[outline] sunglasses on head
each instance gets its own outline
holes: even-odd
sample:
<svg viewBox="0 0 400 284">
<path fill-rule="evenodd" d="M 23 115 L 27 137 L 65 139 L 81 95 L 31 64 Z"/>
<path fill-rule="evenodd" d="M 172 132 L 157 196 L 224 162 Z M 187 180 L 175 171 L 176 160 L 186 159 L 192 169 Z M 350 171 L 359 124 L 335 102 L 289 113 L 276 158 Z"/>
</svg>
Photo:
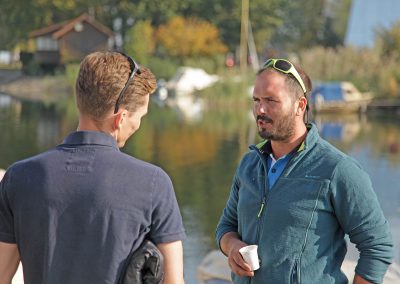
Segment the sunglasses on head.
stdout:
<svg viewBox="0 0 400 284">
<path fill-rule="evenodd" d="M 300 85 L 305 95 L 307 93 L 306 88 L 304 83 L 300 75 L 292 63 L 287 60 L 283 59 L 268 59 L 263 65 L 262 70 L 264 70 L 270 67 L 274 68 L 276 70 L 281 72 L 285 74 L 291 74 L 297 81 Z"/>
<path fill-rule="evenodd" d="M 116 114 L 117 113 L 119 109 L 119 105 L 126 91 L 133 79 L 136 74 L 140 75 L 141 73 L 140 69 L 137 63 L 129 56 L 121 52 L 118 52 L 122 55 L 127 59 L 130 65 L 130 69 L 131 71 L 128 79 L 124 87 L 121 91 L 116 102 L 114 110 L 114 114 Z"/>
</svg>

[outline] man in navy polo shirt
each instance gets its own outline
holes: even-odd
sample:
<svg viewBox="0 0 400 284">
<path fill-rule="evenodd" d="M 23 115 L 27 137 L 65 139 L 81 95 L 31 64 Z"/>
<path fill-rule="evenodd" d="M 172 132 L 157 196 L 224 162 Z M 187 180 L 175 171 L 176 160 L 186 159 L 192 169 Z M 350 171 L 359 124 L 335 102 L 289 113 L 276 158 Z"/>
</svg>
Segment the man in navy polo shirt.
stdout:
<svg viewBox="0 0 400 284">
<path fill-rule="evenodd" d="M 178 206 L 171 181 L 165 172 L 160 168 L 122 153 L 118 150 L 140 126 L 141 118 L 147 113 L 150 94 L 154 92 L 156 85 L 156 78 L 147 68 L 138 66 L 131 58 L 121 53 L 109 52 L 97 52 L 89 55 L 82 61 L 76 84 L 76 100 L 80 116 L 78 129 L 65 138 L 64 142 L 53 149 L 28 159 L 16 163 L 8 169 L 0 185 L 0 283 L 10 283 L 20 259 L 23 265 L 25 283 L 118 283 L 126 266 L 128 256 L 140 246 L 145 238 L 154 242 L 164 256 L 165 283 L 183 283 L 182 239 L 185 235 Z"/>
</svg>

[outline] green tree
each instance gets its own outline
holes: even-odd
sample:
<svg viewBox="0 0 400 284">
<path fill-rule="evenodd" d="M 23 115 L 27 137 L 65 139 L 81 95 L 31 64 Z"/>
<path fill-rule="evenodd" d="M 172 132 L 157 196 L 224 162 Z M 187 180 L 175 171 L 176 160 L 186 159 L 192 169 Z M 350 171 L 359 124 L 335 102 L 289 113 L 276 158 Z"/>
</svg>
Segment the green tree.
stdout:
<svg viewBox="0 0 400 284">
<path fill-rule="evenodd" d="M 27 39 L 30 31 L 52 24 L 57 23 L 74 18 L 85 12 L 93 14 L 96 19 L 112 29 L 114 19 L 121 18 L 121 27 L 120 31 L 123 36 L 128 28 L 130 28 L 131 24 L 138 14 L 137 5 L 129 0 L 34 0 L 17 0 L 13 1 L 5 0 L 0 0 L 0 24 L 2 28 L 0 30 L 0 48 L 13 48 L 15 44 Z"/>
<path fill-rule="evenodd" d="M 117 32 L 129 41 L 132 26 L 142 21 L 151 21 L 151 25 L 155 28 L 165 24 L 175 17 L 180 16 L 187 18 L 195 17 L 206 21 L 218 28 L 221 41 L 227 46 L 230 51 L 236 51 L 240 41 L 241 11 L 241 1 L 223 0 L 206 1 L 202 0 L 171 0 L 155 1 L 131 0 L 0 0 L 0 48 L 12 48 L 15 44 L 27 39 L 30 31 L 79 16 L 82 12 L 90 12 L 99 21 L 112 29 L 117 19 L 120 24 Z M 343 39 L 347 24 L 348 11 L 352 0 L 300 0 L 296 1 L 286 0 L 250 0 L 250 20 L 257 49 L 260 54 L 267 44 L 290 51 L 303 47 L 309 47 L 321 44 L 327 46 L 332 46 Z"/>
<path fill-rule="evenodd" d="M 333 29 L 335 33 L 338 37 L 340 41 L 341 44 L 343 44 L 345 36 L 347 29 L 349 17 L 351 9 L 352 0 L 338 0 L 334 2 L 333 3 L 334 16 L 333 19 L 334 19 L 333 24 Z"/>
<path fill-rule="evenodd" d="M 400 58 L 400 21 L 397 21 L 392 27 L 385 29 L 384 28 L 380 29 L 377 33 L 377 38 L 376 45 L 380 51 L 382 55 L 387 57 L 391 55 L 395 57 Z"/>
<path fill-rule="evenodd" d="M 133 12 L 134 17 L 138 20 L 146 20 L 151 19 L 152 25 L 157 27 L 162 24 L 166 23 L 168 21 L 173 17 L 181 14 L 180 12 L 184 6 L 185 0 L 172 0 L 154 1 L 132 0 L 132 2 L 135 8 Z"/>
<path fill-rule="evenodd" d="M 150 56 L 152 55 L 155 49 L 155 45 L 154 30 L 149 19 L 144 21 L 140 21 L 136 22 L 134 26 L 128 30 L 125 40 L 124 45 L 124 49 L 127 53 L 132 54 L 136 60 L 143 64 L 148 64 Z"/>
<path fill-rule="evenodd" d="M 282 12 L 283 25 L 277 28 L 272 38 L 272 46 L 280 50 L 285 50 L 289 52 L 297 52 L 303 48 L 309 48 L 320 45 L 328 47 L 334 47 L 343 43 L 344 36 L 347 26 L 347 19 L 349 14 L 348 10 L 352 0 L 339 0 L 335 1 L 327 0 L 299 0 L 297 1 L 290 1 L 285 3 L 285 8 Z"/>
<path fill-rule="evenodd" d="M 195 16 L 206 20 L 215 25 L 220 31 L 221 39 L 228 47 L 230 51 L 235 51 L 240 42 L 241 18 L 241 1 L 223 0 L 212 1 L 190 0 L 186 0 L 186 6 L 182 6 L 182 15 L 186 17 L 191 17 Z M 281 17 L 282 12 L 291 1 L 287 0 L 269 0 L 267 4 L 265 0 L 250 0 L 250 19 L 257 49 L 260 53 L 263 48 L 275 29 L 281 25 L 284 21 Z"/>
<path fill-rule="evenodd" d="M 284 24 L 277 29 L 273 37 L 273 45 L 275 48 L 282 49 L 289 51 L 295 51 L 301 48 L 308 48 L 317 44 L 321 34 L 323 23 L 323 9 L 326 0 L 300 0 L 296 1 L 288 2 L 285 8 L 282 12 L 282 19 L 284 19 Z"/>
</svg>

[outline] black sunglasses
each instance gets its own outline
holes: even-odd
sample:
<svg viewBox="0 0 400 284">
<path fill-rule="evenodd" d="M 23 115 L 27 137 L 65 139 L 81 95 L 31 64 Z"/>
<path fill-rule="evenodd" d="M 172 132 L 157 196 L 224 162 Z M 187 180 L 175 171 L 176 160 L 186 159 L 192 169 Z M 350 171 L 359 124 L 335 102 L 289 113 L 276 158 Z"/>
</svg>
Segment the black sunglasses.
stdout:
<svg viewBox="0 0 400 284">
<path fill-rule="evenodd" d="M 116 102 L 114 110 L 114 114 L 116 114 L 117 113 L 119 109 L 119 105 L 125 93 L 131 82 L 136 74 L 140 75 L 141 73 L 140 69 L 137 63 L 129 56 L 121 52 L 118 52 L 122 55 L 127 59 L 130 65 L 131 72 L 127 81 L 124 87 L 121 91 Z"/>
</svg>

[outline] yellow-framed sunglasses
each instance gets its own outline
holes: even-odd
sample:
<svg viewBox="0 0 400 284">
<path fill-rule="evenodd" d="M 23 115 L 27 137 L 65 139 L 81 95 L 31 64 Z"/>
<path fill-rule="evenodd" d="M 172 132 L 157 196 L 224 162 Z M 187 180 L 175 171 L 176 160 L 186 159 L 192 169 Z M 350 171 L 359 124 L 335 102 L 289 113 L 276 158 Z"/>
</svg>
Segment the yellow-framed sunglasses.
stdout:
<svg viewBox="0 0 400 284">
<path fill-rule="evenodd" d="M 270 67 L 274 68 L 276 70 L 285 74 L 291 74 L 297 81 L 300 85 L 305 95 L 307 91 L 304 83 L 300 75 L 294 66 L 291 62 L 285 59 L 277 59 L 271 58 L 266 61 L 263 65 L 262 70 L 264 70 Z"/>
</svg>

